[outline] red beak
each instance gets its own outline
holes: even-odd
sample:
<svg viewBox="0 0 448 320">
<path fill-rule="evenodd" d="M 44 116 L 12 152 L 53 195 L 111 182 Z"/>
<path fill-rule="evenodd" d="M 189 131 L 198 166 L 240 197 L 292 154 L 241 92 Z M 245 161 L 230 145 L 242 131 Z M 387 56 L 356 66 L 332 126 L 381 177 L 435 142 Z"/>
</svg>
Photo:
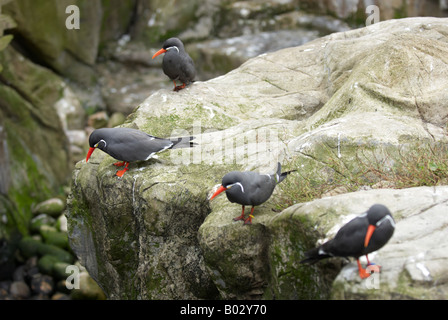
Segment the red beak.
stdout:
<svg viewBox="0 0 448 320">
<path fill-rule="evenodd" d="M 210 201 L 222 192 L 228 189 L 226 188 L 225 187 L 221 185 L 217 190 L 212 196 L 210 199 Z"/>
<path fill-rule="evenodd" d="M 153 59 L 159 55 L 164 53 L 168 51 L 166 50 L 162 48 L 163 49 L 161 49 L 155 53 L 152 57 L 152 59 Z"/>
<path fill-rule="evenodd" d="M 376 228 L 377 227 L 373 225 L 369 225 L 367 231 L 365 238 L 364 245 L 364 247 L 367 247 L 371 238 L 372 235 Z"/>
<path fill-rule="evenodd" d="M 87 154 L 86 161 L 87 163 L 91 155 L 95 149 L 94 147 L 90 147 L 90 148 Z"/>
</svg>

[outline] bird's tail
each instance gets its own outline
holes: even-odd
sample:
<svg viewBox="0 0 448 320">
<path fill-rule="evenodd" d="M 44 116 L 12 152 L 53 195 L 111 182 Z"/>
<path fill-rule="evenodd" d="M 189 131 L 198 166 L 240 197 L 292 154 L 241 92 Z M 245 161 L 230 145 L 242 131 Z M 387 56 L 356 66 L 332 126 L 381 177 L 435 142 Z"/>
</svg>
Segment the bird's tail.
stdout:
<svg viewBox="0 0 448 320">
<path fill-rule="evenodd" d="M 278 166 L 276 176 L 277 180 L 277 184 L 283 181 L 287 176 L 289 174 L 296 171 L 297 170 L 292 170 L 285 172 L 282 173 L 281 170 L 281 166 L 280 162 L 278 162 Z"/>
<path fill-rule="evenodd" d="M 305 259 L 301 260 L 300 263 L 303 264 L 307 263 L 309 264 L 313 264 L 323 259 L 330 257 L 331 256 L 321 251 L 320 248 L 321 247 L 317 247 L 306 252 L 305 255 Z"/>
<path fill-rule="evenodd" d="M 170 148 L 171 149 L 184 148 L 188 148 L 193 147 L 197 145 L 198 144 L 192 141 L 195 137 L 193 136 L 188 136 L 190 137 L 171 138 L 170 139 L 173 144 Z"/>
</svg>

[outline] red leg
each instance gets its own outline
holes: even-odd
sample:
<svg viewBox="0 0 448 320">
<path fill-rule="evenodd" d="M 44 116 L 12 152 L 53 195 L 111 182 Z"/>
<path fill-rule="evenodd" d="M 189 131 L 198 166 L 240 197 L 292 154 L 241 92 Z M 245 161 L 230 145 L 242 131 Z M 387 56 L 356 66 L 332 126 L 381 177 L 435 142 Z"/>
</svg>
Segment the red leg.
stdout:
<svg viewBox="0 0 448 320">
<path fill-rule="evenodd" d="M 124 161 L 122 162 L 117 162 L 112 165 L 120 167 L 125 165 L 127 163 Z"/>
<path fill-rule="evenodd" d="M 186 87 L 186 85 L 184 82 L 183 84 L 179 86 L 175 86 L 174 91 L 178 91 Z"/>
<path fill-rule="evenodd" d="M 379 265 L 374 264 L 376 263 L 371 263 L 368 258 L 368 255 L 366 255 L 367 262 L 367 266 L 366 270 L 367 269 L 372 272 L 369 273 L 376 272 L 378 272 L 379 274 L 381 266 Z"/>
<path fill-rule="evenodd" d="M 254 206 L 252 206 L 251 211 L 248 218 L 246 219 L 244 223 L 245 225 L 250 224 L 248 225 L 252 224 L 252 218 L 254 218 L 253 214 L 254 208 Z"/>
<path fill-rule="evenodd" d="M 358 258 L 357 261 L 359 273 L 360 278 L 363 279 L 368 278 L 370 275 L 371 274 L 367 272 L 366 269 L 363 269 L 359 260 Z"/>
<path fill-rule="evenodd" d="M 125 162 L 126 164 L 125 163 L 125 168 L 121 170 L 117 171 L 116 176 L 121 177 L 122 177 L 127 170 L 128 170 L 129 162 Z"/>
<path fill-rule="evenodd" d="M 243 204 L 242 208 L 242 212 L 241 216 L 239 216 L 233 219 L 235 221 L 243 220 L 244 219 L 244 215 L 245 207 Z"/>
</svg>

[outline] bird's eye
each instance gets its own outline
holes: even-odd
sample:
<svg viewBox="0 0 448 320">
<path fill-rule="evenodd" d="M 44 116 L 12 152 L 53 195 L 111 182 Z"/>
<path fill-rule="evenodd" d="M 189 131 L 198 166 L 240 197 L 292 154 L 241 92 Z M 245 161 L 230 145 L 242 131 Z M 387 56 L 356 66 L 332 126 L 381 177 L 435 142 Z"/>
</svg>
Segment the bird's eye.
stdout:
<svg viewBox="0 0 448 320">
<path fill-rule="evenodd" d="M 244 189 L 243 185 L 239 182 L 235 182 L 237 183 L 234 183 L 230 185 L 227 186 L 227 189 L 229 189 L 233 186 L 236 185 L 240 186 L 242 192 L 244 193 Z"/>
<path fill-rule="evenodd" d="M 106 147 L 107 144 L 105 140 L 101 139 L 103 140 L 101 140 L 93 146 L 96 147 L 94 148 L 101 147 Z M 100 144 L 104 144 L 102 145 L 100 146 Z"/>
</svg>

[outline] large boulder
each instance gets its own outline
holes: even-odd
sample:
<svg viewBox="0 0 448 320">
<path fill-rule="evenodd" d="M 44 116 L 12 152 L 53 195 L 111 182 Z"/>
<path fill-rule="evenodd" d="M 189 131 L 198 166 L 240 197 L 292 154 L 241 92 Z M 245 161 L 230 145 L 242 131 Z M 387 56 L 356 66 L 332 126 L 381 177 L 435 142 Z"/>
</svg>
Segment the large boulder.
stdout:
<svg viewBox="0 0 448 320">
<path fill-rule="evenodd" d="M 0 212 L 3 222 L 1 227 L 5 226 L 9 229 L 17 228 L 22 234 L 27 234 L 28 223 L 32 216 L 31 211 L 31 206 L 49 197 L 59 191 L 60 186 L 67 183 L 70 174 L 68 142 L 59 117 L 54 106 L 60 98 L 65 85 L 59 77 L 49 70 L 27 60 L 9 45 L 0 55 L 0 63 L 3 67 L 0 78 Z M 8 232 L 0 232 L 0 235 L 8 237 Z"/>
<path fill-rule="evenodd" d="M 365 156 L 370 159 L 380 153 L 381 159 L 374 158 L 391 170 L 400 160 L 388 161 L 388 155 L 402 154 L 417 147 L 446 142 L 446 119 L 447 115 L 446 82 L 448 48 L 447 19 L 416 18 L 383 22 L 361 29 L 329 35 L 304 45 L 257 56 L 225 75 L 205 82 L 196 82 L 180 92 L 162 89 L 153 94 L 137 107 L 124 124 L 160 136 L 195 135 L 198 147 L 167 151 L 155 159 L 130 165 L 130 169 L 121 180 L 115 176 L 114 159 L 98 150 L 88 163 L 78 162 L 73 173 L 72 193 L 68 201 L 68 229 L 71 247 L 109 298 L 174 298 L 274 298 L 279 299 L 318 298 L 341 297 L 333 288 L 333 282 L 342 266 L 331 269 L 298 265 L 304 252 L 328 231 L 339 223 L 340 215 L 363 212 L 375 201 L 384 199 L 396 216 L 400 226 L 409 224 L 406 208 L 414 205 L 403 200 L 398 208 L 393 200 L 395 192 L 404 199 L 419 191 L 380 190 L 389 196 L 373 196 L 360 203 L 355 201 L 365 193 L 350 193 L 344 196 L 355 199 L 348 204 L 336 197 L 299 204 L 283 211 L 278 199 L 291 204 L 303 198 L 281 187 L 288 181 L 293 187 L 301 184 L 303 175 L 325 176 L 329 185 L 339 173 L 333 164 L 339 159 L 348 173 L 359 171 L 359 150 L 365 150 Z M 297 169 L 277 189 L 269 201 L 255 209 L 255 218 L 251 227 L 233 222 L 232 218 L 240 214 L 241 206 L 229 203 L 224 195 L 210 202 L 207 198 L 225 173 L 236 169 L 269 172 L 275 169 L 277 161 L 283 162 L 285 169 Z M 404 294 L 399 297 L 428 298 L 423 295 Z M 311 206 L 316 208 L 313 215 L 302 214 Z M 390 242 L 397 252 L 402 243 Z M 418 205 L 423 207 L 429 198 L 424 197 Z M 370 188 L 377 181 L 365 179 Z M 382 260 L 385 270 L 388 261 Z M 444 205 L 443 199 L 436 204 Z"/>
<path fill-rule="evenodd" d="M 16 37 L 17 44 L 37 61 L 44 65 L 50 66 L 54 71 L 87 86 L 93 85 L 96 74 L 94 67 L 99 51 L 104 48 L 108 41 L 115 41 L 127 31 L 135 5 L 135 1 L 122 1 L 112 0 L 108 1 L 64 0 L 39 0 L 33 1 L 15 0 L 8 3 L 2 7 L 3 12 L 11 16 L 17 23 L 17 27 L 12 31 Z M 79 17 L 79 25 L 72 29 L 75 17 Z"/>
</svg>

